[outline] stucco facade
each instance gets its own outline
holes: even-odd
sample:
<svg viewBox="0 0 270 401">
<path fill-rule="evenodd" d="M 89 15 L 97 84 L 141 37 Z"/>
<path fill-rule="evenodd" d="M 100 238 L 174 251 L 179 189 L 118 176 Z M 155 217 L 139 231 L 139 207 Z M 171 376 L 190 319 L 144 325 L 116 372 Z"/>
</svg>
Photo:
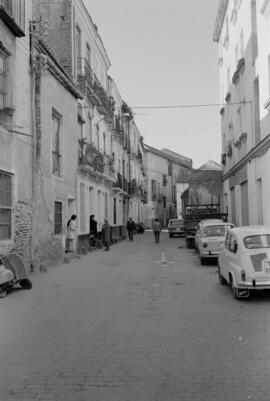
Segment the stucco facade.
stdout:
<svg viewBox="0 0 270 401">
<path fill-rule="evenodd" d="M 192 160 L 165 149 L 161 151 L 147 145 L 145 147 L 145 166 L 147 193 L 147 202 L 144 207 L 144 221 L 146 226 L 151 227 L 154 220 L 158 218 L 164 227 L 167 226 L 168 220 L 171 218 L 177 218 L 177 192 L 176 187 L 177 183 L 183 183 L 187 182 L 189 172 L 192 167 Z"/>
<path fill-rule="evenodd" d="M 220 110 L 221 118 L 222 136 L 223 189 L 223 195 L 224 211 L 229 213 L 229 219 L 237 225 L 258 224 L 270 224 L 270 214 L 268 203 L 270 188 L 269 182 L 270 146 L 270 124 L 268 107 L 269 99 L 269 54 L 270 50 L 269 45 L 270 22 L 269 17 L 269 1 L 261 0 L 242 1 L 222 0 L 219 6 L 213 38 L 218 43 L 219 55 L 218 63 L 220 76 L 220 102 L 225 104 Z"/>
<path fill-rule="evenodd" d="M 20 11 L 7 9 L 5 5 L 1 5 L 0 34 L 1 39 L 0 46 L 1 69 L 0 100 L 0 254 L 14 250 L 22 256 L 24 260 L 29 260 L 30 256 L 32 229 L 32 180 L 33 176 L 32 165 L 32 130 L 31 107 L 31 77 L 29 71 L 29 38 L 27 22 L 32 18 L 32 3 L 19 0 L 21 6 Z"/>
</svg>

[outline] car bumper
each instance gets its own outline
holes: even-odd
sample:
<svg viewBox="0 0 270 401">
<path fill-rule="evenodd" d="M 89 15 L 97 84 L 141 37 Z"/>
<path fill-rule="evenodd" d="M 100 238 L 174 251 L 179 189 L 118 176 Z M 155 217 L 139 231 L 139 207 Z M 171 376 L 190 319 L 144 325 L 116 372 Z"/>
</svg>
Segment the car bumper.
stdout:
<svg viewBox="0 0 270 401">
<path fill-rule="evenodd" d="M 219 255 L 221 251 L 221 250 L 219 251 L 212 251 L 202 252 L 202 254 L 200 254 L 204 257 L 211 258 L 217 258 Z"/>
<path fill-rule="evenodd" d="M 258 281 L 255 279 L 251 281 L 239 282 L 236 284 L 237 288 L 242 289 L 259 290 L 266 289 L 270 289 L 270 280 L 260 281 Z"/>
</svg>

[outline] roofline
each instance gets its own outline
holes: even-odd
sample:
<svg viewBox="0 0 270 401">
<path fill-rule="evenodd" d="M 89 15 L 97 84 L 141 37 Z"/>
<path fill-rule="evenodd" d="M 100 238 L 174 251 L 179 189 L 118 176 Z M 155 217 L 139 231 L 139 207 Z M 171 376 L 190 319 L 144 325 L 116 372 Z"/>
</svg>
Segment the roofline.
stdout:
<svg viewBox="0 0 270 401">
<path fill-rule="evenodd" d="M 191 165 L 187 162 L 179 160 L 175 157 L 169 155 L 149 145 L 145 144 L 144 145 L 144 149 L 146 153 L 147 151 L 155 154 L 166 159 L 174 162 L 175 163 L 188 168 L 191 169 L 192 169 L 192 165 L 190 166 Z M 193 160 L 191 159 L 190 159 L 191 161 Z"/>
<path fill-rule="evenodd" d="M 92 25 L 92 27 L 95 33 L 96 38 L 99 42 L 100 45 L 100 49 L 99 49 L 98 49 L 104 58 L 104 61 L 107 63 L 108 69 L 110 68 L 111 64 L 109 57 L 104 45 L 101 37 L 98 32 L 97 27 L 98 26 L 94 23 L 92 18 L 90 14 L 85 5 L 84 0 L 80 0 L 87 15 Z M 103 53 L 103 55 L 101 51 L 99 50 L 102 49 Z M 99 48 L 99 46 L 97 46 L 98 48 Z"/>
<path fill-rule="evenodd" d="M 220 0 L 216 19 L 215 26 L 212 38 L 214 42 L 219 42 L 221 32 L 225 16 L 229 0 Z"/>
</svg>

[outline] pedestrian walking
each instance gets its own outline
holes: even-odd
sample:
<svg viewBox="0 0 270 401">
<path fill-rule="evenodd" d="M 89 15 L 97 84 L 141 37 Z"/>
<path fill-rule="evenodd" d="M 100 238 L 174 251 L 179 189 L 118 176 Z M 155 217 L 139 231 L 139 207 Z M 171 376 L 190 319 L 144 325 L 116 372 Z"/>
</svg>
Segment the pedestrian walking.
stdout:
<svg viewBox="0 0 270 401">
<path fill-rule="evenodd" d="M 74 213 L 68 221 L 67 226 L 66 246 L 66 252 L 71 252 L 75 253 L 76 247 L 75 241 L 76 237 L 76 219 L 77 217 Z"/>
<path fill-rule="evenodd" d="M 96 249 L 97 247 L 97 222 L 95 219 L 95 215 L 91 214 L 93 215 L 90 215 L 89 227 L 90 233 L 89 231 L 89 236 L 90 246 L 91 246 Z"/>
<path fill-rule="evenodd" d="M 130 217 L 127 223 L 127 228 L 129 240 L 129 242 L 133 242 L 133 238 L 135 230 L 135 224 L 131 217 Z"/>
<path fill-rule="evenodd" d="M 110 226 L 108 220 L 104 219 L 104 223 L 102 227 L 103 235 L 103 239 L 105 247 L 104 251 L 109 251 L 110 249 Z"/>
<path fill-rule="evenodd" d="M 159 242 L 161 229 L 161 225 L 158 219 L 155 219 L 155 222 L 153 224 L 153 231 L 155 239 L 155 243 L 158 244 Z"/>
</svg>

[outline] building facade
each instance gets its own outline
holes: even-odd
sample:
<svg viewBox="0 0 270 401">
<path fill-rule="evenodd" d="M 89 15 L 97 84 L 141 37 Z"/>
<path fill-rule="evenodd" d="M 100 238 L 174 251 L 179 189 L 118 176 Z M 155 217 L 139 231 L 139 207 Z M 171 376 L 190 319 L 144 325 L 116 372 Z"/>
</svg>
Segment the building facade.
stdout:
<svg viewBox="0 0 270 401">
<path fill-rule="evenodd" d="M 123 101 L 113 80 L 107 73 L 111 64 L 97 27 L 93 22 L 82 0 L 62 1 L 52 1 L 36 0 L 35 4 L 36 18 L 42 17 L 47 19 L 49 28 L 47 38 L 48 43 L 57 55 L 64 70 L 77 87 L 83 97 L 78 102 L 78 110 L 77 127 L 74 132 L 79 144 L 72 149 L 77 152 L 78 161 L 77 174 L 77 212 L 78 218 L 77 225 L 79 242 L 82 244 L 88 240 L 90 215 L 94 214 L 98 224 L 98 231 L 101 235 L 104 218 L 108 220 L 112 228 L 112 239 L 117 240 L 125 234 L 124 229 L 130 209 L 142 210 L 142 200 L 138 194 L 137 188 L 131 193 L 133 175 L 132 171 L 136 172 L 136 182 L 141 179 L 137 171 L 141 171 L 142 163 L 142 157 L 134 162 L 132 156 L 134 152 L 138 155 L 140 133 L 137 129 L 131 111 Z"/>
<path fill-rule="evenodd" d="M 269 81 L 269 60 L 270 48 L 269 44 L 270 26 L 269 13 L 270 9 L 269 0 L 253 0 L 249 1 L 237 0 L 220 0 L 213 37 L 214 41 L 218 43 L 219 57 L 218 61 L 220 81 L 220 102 L 225 104 L 220 110 L 221 118 L 222 141 L 223 187 L 223 195 L 224 211 L 228 210 L 230 220 L 237 225 L 262 224 L 270 224 L 270 211 L 268 207 L 268 201 L 270 193 L 269 177 L 270 165 L 270 150 Z"/>
<path fill-rule="evenodd" d="M 146 226 L 151 228 L 154 220 L 159 219 L 163 226 L 166 227 L 170 218 L 177 218 L 178 213 L 177 202 L 177 184 L 185 183 L 188 182 L 189 172 L 192 167 L 192 160 L 167 149 L 159 150 L 145 144 L 145 166 L 147 197 L 147 201 L 144 208 L 144 222 Z"/>
<path fill-rule="evenodd" d="M 32 228 L 33 162 L 32 142 L 31 93 L 31 75 L 29 71 L 29 61 L 30 45 L 28 25 L 28 21 L 32 19 L 32 6 L 30 1 L 19 0 L 0 1 L 0 96 L 0 255 L 15 249 L 24 259 L 30 258 L 31 250 Z"/>
</svg>

